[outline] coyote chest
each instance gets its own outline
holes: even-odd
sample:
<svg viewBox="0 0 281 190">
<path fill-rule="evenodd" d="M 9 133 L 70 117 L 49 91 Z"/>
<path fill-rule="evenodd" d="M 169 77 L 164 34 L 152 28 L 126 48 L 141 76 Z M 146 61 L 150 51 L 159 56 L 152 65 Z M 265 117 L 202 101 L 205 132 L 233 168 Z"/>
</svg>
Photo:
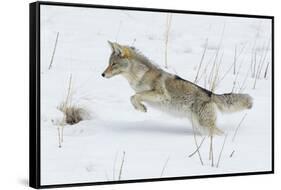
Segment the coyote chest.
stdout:
<svg viewBox="0 0 281 190">
<path fill-rule="evenodd" d="M 128 81 L 130 86 L 136 93 L 144 91 L 147 91 L 152 89 L 151 85 L 144 82 L 144 72 L 143 75 L 135 75 L 131 73 L 129 74 L 123 74 L 123 75 Z"/>
<path fill-rule="evenodd" d="M 131 87 L 136 93 L 144 91 L 151 90 L 151 89 L 150 85 L 144 84 L 143 85 L 142 81 L 133 81 L 129 82 L 129 83 Z"/>
</svg>

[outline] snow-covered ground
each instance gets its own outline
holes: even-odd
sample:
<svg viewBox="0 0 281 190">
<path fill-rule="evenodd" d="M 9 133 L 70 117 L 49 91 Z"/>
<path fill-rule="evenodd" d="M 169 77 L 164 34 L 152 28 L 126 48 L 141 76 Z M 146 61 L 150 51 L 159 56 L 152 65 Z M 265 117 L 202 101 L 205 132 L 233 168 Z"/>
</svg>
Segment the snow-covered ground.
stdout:
<svg viewBox="0 0 281 190">
<path fill-rule="evenodd" d="M 165 37 L 167 13 L 147 12 L 49 6 L 41 6 L 41 179 L 42 185 L 106 181 L 119 180 L 120 168 L 125 151 L 121 180 L 168 177 L 260 171 L 266 171 L 271 170 L 271 47 L 270 41 L 271 31 L 271 20 L 247 18 L 178 14 L 173 14 L 169 36 L 168 51 L 168 71 L 193 82 L 207 41 L 208 40 L 206 51 L 200 74 L 207 68 L 207 76 L 211 69 L 217 53 L 217 59 L 221 60 L 221 66 L 219 72 L 219 79 L 226 75 L 215 90 L 216 93 L 232 92 L 233 82 L 237 78 L 234 91 L 238 92 L 241 87 L 245 87 L 243 93 L 248 93 L 254 98 L 254 105 L 252 109 L 244 112 L 229 114 L 218 114 L 218 127 L 224 130 L 227 135 L 225 146 L 222 153 L 219 167 L 212 167 L 208 158 L 209 144 L 209 138 L 205 141 L 200 150 L 205 166 L 201 165 L 197 154 L 190 158 L 187 156 L 196 149 L 193 136 L 192 125 L 188 120 L 176 118 L 148 107 L 148 113 L 142 113 L 135 110 L 130 102 L 130 96 L 134 94 L 127 81 L 120 76 L 109 79 L 102 78 L 101 74 L 107 66 L 111 49 L 106 40 L 115 41 L 121 44 L 133 45 L 158 65 L 164 66 Z M 64 136 L 62 148 L 58 148 L 58 136 L 57 127 L 52 124 L 52 120 L 63 115 L 55 108 L 65 99 L 70 74 L 72 74 L 73 90 L 72 103 L 86 107 L 91 113 L 91 119 L 83 121 L 75 125 L 68 125 L 64 127 Z M 257 67 L 262 61 L 261 76 L 253 90 L 254 80 L 249 69 L 254 59 L 257 63 Z M 225 136 L 219 136 L 214 138 L 214 159 L 216 165 Z M 59 36 L 52 69 L 48 70 L 56 38 L 58 31 Z M 236 52 L 238 75 L 233 75 L 233 68 L 227 72 L 233 63 L 235 55 L 235 46 Z M 234 143 L 232 139 L 235 131 L 246 112 L 247 115 L 238 130 Z M 210 88 L 203 75 L 198 84 L 204 87 Z M 269 65 L 267 79 L 263 78 L 268 61 Z M 197 136 L 199 143 L 201 137 Z"/>
</svg>

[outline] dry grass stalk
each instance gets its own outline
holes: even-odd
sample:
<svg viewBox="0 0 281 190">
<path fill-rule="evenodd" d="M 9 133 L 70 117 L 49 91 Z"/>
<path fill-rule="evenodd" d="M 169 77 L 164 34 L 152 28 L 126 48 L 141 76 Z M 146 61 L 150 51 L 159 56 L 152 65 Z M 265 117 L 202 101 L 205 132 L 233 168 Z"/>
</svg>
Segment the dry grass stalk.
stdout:
<svg viewBox="0 0 281 190">
<path fill-rule="evenodd" d="M 70 74 L 68 85 L 66 97 L 64 102 L 62 102 L 62 104 L 57 108 L 64 113 L 64 121 L 65 119 L 66 123 L 70 123 L 68 122 L 67 121 L 69 117 L 69 116 L 73 114 L 72 112 L 70 100 L 71 100 L 71 95 L 72 79 L 72 74 Z"/>
<path fill-rule="evenodd" d="M 193 135 L 195 143 L 198 156 L 202 166 L 203 165 L 204 165 L 201 155 L 201 153 L 200 153 L 198 144 L 195 132 L 195 130 L 193 122 L 193 115 L 190 116 L 192 116 L 191 119 L 192 127 L 193 131 Z"/>
<path fill-rule="evenodd" d="M 211 82 L 211 86 L 210 88 L 211 92 L 214 92 L 217 86 L 218 86 L 218 82 L 219 70 L 222 62 L 223 54 L 223 52 L 220 58 L 219 62 L 216 66 L 215 73 L 214 77 Z"/>
<path fill-rule="evenodd" d="M 260 55 L 259 64 L 258 64 L 256 69 L 254 71 L 256 72 L 252 75 L 254 75 L 254 82 L 253 89 L 257 88 L 256 87 L 257 81 L 260 77 L 260 75 L 262 68 L 264 64 L 265 58 L 266 60 L 267 51 L 267 49 L 265 52 L 263 51 L 264 52 Z M 266 45 L 265 46 L 265 42 L 262 47 L 262 51 L 263 49 L 264 50 Z"/>
<path fill-rule="evenodd" d="M 113 168 L 112 172 L 113 170 L 112 175 L 112 179 L 115 180 L 115 175 L 116 163 L 118 155 L 118 152 L 116 152 L 113 164 Z"/>
<path fill-rule="evenodd" d="M 219 156 L 216 166 L 218 169 L 219 166 L 219 162 L 220 164 L 221 157 L 225 144 L 226 140 L 228 135 L 226 133 L 224 140 L 221 150 Z"/>
<path fill-rule="evenodd" d="M 258 72 L 258 78 L 260 78 L 261 72 L 266 59 L 268 53 L 270 42 L 270 41 L 269 39 L 265 49 L 265 52 L 263 52 L 263 56 L 261 57 L 260 64 L 260 68 Z"/>
<path fill-rule="evenodd" d="M 266 47 L 266 50 L 265 48 L 265 43 L 262 49 L 265 49 L 265 51 L 263 51 L 263 53 L 260 57 L 260 59 L 258 67 L 256 71 L 254 83 L 253 88 L 254 90 L 256 87 L 257 81 L 260 77 L 262 69 L 266 59 L 270 43 L 270 41 L 269 39 Z"/>
<path fill-rule="evenodd" d="M 205 63 L 205 66 L 198 80 L 197 81 L 198 84 L 200 80 L 204 77 L 205 77 L 204 81 L 206 84 L 204 85 L 206 89 L 207 82 L 207 73 L 209 66 L 213 60 L 214 58 L 215 60 L 215 54 L 212 58 L 211 56 L 207 63 L 206 65 Z"/>
<path fill-rule="evenodd" d="M 268 62 L 266 67 L 264 75 L 264 80 L 265 78 L 266 80 L 267 76 L 269 65 L 270 62 Z"/>
<path fill-rule="evenodd" d="M 245 87 L 247 79 L 248 79 L 250 72 L 251 68 L 250 66 L 245 77 L 241 86 L 239 90 L 239 93 L 242 93 L 245 89 L 247 87 Z"/>
<path fill-rule="evenodd" d="M 64 121 L 68 124 L 72 125 L 77 123 L 83 120 L 84 117 L 88 117 L 89 115 L 88 111 L 84 108 L 76 105 L 72 105 L 72 74 L 70 74 L 69 81 L 68 89 L 67 90 L 67 94 L 65 100 L 58 108 L 58 109 L 64 113 Z"/>
<path fill-rule="evenodd" d="M 241 56 L 244 51 L 247 44 L 246 42 L 242 47 L 237 57 L 237 59 Z"/>
<path fill-rule="evenodd" d="M 210 73 L 208 83 L 209 81 L 210 88 L 211 90 L 211 87 L 213 80 L 214 71 L 217 64 L 218 56 L 221 49 L 223 39 L 225 30 L 225 23 L 223 26 L 222 32 L 220 38 L 219 44 L 216 50 L 216 52 L 212 68 Z"/>
<path fill-rule="evenodd" d="M 125 157 L 126 152 L 124 150 L 122 160 L 119 172 L 118 180 L 120 181 L 122 177 L 123 165 L 124 165 Z"/>
<path fill-rule="evenodd" d="M 232 64 L 222 76 L 219 80 L 217 84 L 218 86 L 230 72 L 232 69 L 232 67 L 235 65 Z"/>
<path fill-rule="evenodd" d="M 233 62 L 234 67 L 233 72 L 234 76 L 236 73 L 236 69 L 237 55 L 237 44 L 235 47 L 234 60 L 234 64 Z"/>
<path fill-rule="evenodd" d="M 87 119 L 91 117 L 90 114 L 87 109 L 80 106 L 72 105 L 72 74 L 70 74 L 67 91 L 65 99 L 57 108 L 59 110 L 63 113 L 63 118 L 58 121 L 52 121 L 54 125 L 58 126 L 59 148 L 60 146 L 61 148 L 62 143 L 64 140 L 64 126 L 67 124 L 72 125 L 77 123 L 83 120 L 83 119 Z"/>
<path fill-rule="evenodd" d="M 61 126 L 61 141 L 63 144 L 64 136 L 64 126 L 65 125 Z"/>
<path fill-rule="evenodd" d="M 65 118 L 64 117 L 65 122 L 71 124 L 71 123 L 74 124 L 74 122 L 71 122 L 73 121 L 69 119 L 69 116 L 73 117 L 73 116 L 77 118 L 77 113 L 76 113 L 77 111 L 74 107 L 74 109 L 70 107 L 67 107 L 69 102 L 70 105 L 71 103 L 71 95 L 72 79 L 72 74 L 70 74 L 68 90 L 67 95 L 65 102 L 65 104 L 63 108 L 63 111 Z M 62 126 L 61 142 L 62 141 L 63 143 L 63 141 L 64 133 L 63 135 L 64 130 L 64 126 Z"/>
<path fill-rule="evenodd" d="M 240 127 L 245 118 L 246 118 L 247 114 L 248 113 L 245 113 L 238 125 L 235 130 L 235 132 L 232 138 L 232 142 L 234 142 L 235 139 L 237 134 L 238 130 Z"/>
<path fill-rule="evenodd" d="M 69 109 L 68 109 L 67 105 L 69 101 L 72 82 L 72 73 L 70 76 L 68 90 L 65 102 L 61 104 L 58 108 L 58 109 L 64 113 L 64 117 L 63 119 L 67 124 L 68 122 L 67 123 L 68 116 L 69 114 L 67 113 Z M 61 143 L 63 142 L 63 137 L 64 125 L 62 125 L 58 127 L 59 143 L 59 147 L 61 147 Z M 61 133 L 59 129 L 59 128 L 61 127 Z"/>
<path fill-rule="evenodd" d="M 235 150 L 233 150 L 230 155 L 230 158 L 232 158 L 235 152 Z"/>
<path fill-rule="evenodd" d="M 253 79 L 255 77 L 256 59 L 256 50 L 257 52 L 256 46 L 258 39 L 260 31 L 261 25 L 261 24 L 260 22 L 257 30 L 257 31 L 255 35 L 254 43 L 253 44 L 251 56 L 251 75 Z"/>
<path fill-rule="evenodd" d="M 210 143 L 209 156 L 209 160 L 211 160 L 211 165 L 213 168 L 214 164 L 214 160 L 213 145 L 213 135 L 210 135 Z"/>
<path fill-rule="evenodd" d="M 218 79 L 217 86 L 218 86 L 230 72 L 232 69 L 233 66 L 234 68 L 234 63 L 232 64 L 231 65 L 219 80 Z M 240 54 L 237 54 L 235 65 L 236 68 L 236 66 L 238 61 L 237 61 L 244 51 L 246 44 L 241 48 L 241 49 L 239 53 Z M 237 70 L 235 67 L 235 72 L 236 74 L 236 70 Z M 245 53 L 244 56 L 245 58 Z"/>
<path fill-rule="evenodd" d="M 222 59 L 222 56 L 220 59 L 219 64 L 218 62 L 218 58 L 221 48 L 224 35 L 225 28 L 225 24 L 224 23 L 222 32 L 221 34 L 219 43 L 217 48 L 216 51 L 214 58 L 214 59 L 211 70 L 209 76 L 208 81 L 209 85 L 209 89 L 212 90 L 212 89 L 214 90 L 216 86 L 218 86 L 217 82 L 218 76 L 218 74 L 219 68 L 218 63 L 220 66 L 220 63 Z"/>
<path fill-rule="evenodd" d="M 58 139 L 58 147 L 60 148 L 62 147 L 63 137 L 63 129 L 65 125 L 64 116 L 63 118 L 59 118 L 53 119 L 51 120 L 54 126 L 55 125 L 57 127 Z"/>
<path fill-rule="evenodd" d="M 253 61 L 254 63 L 253 58 L 253 53 L 251 53 L 251 62 L 250 66 L 251 70 L 251 76 L 253 79 Z"/>
<path fill-rule="evenodd" d="M 213 63 L 209 76 L 208 82 L 209 84 L 210 87 L 213 80 L 213 77 L 214 73 L 217 63 L 218 56 L 219 54 L 220 49 L 219 47 L 216 51 L 215 57 Z"/>
<path fill-rule="evenodd" d="M 72 81 L 72 74 L 70 74 L 69 80 L 69 84 L 66 98 L 65 103 L 64 107 L 65 105 L 65 109 L 68 105 L 69 104 L 70 106 L 71 102 L 70 103 L 71 99 L 71 95 Z"/>
<path fill-rule="evenodd" d="M 198 78 L 202 64 L 205 57 L 206 52 L 208 44 L 208 39 L 207 37 L 205 44 L 202 56 L 201 57 L 201 58 L 197 72 L 194 82 L 195 83 L 197 83 Z"/>
<path fill-rule="evenodd" d="M 267 64 L 264 74 L 264 78 L 266 79 L 269 65 L 270 62 L 268 60 Z M 268 52 L 270 44 L 271 44 L 271 40 L 269 39 L 266 51 Z M 266 56 L 265 55 L 263 62 L 265 62 L 265 60 Z"/>
<path fill-rule="evenodd" d="M 170 27 L 171 29 L 172 14 L 170 13 L 168 13 L 166 17 L 166 25 L 165 40 L 165 68 L 168 68 L 168 47 L 169 37 Z"/>
<path fill-rule="evenodd" d="M 168 162 L 170 158 L 171 157 L 168 157 L 163 166 L 160 177 L 162 177 L 167 166 Z"/>
<path fill-rule="evenodd" d="M 57 127 L 58 133 L 58 143 L 60 149 L 62 147 L 61 143 L 62 143 L 61 139 L 60 126 Z"/>
<path fill-rule="evenodd" d="M 255 50 L 254 55 L 254 64 L 252 76 L 254 78 L 256 74 L 255 75 L 256 71 L 257 59 L 257 53 Z"/>
<path fill-rule="evenodd" d="M 206 138 L 207 137 L 203 137 L 197 149 L 192 153 L 188 156 L 188 157 L 192 158 L 191 157 L 197 153 L 197 152 L 201 147 L 203 143 Z"/>
<path fill-rule="evenodd" d="M 235 89 L 237 82 L 238 78 L 241 68 L 242 64 L 244 63 L 242 61 L 239 66 L 239 68 L 235 78 L 233 82 L 233 87 L 231 92 L 233 93 Z"/>
<path fill-rule="evenodd" d="M 238 51 L 237 53 L 238 49 L 237 45 L 235 45 L 234 62 L 233 64 L 234 66 L 233 72 L 234 76 L 236 73 L 236 69 L 237 61 L 243 52 L 246 46 L 246 44 L 244 44 L 241 49 L 238 55 Z"/>
<path fill-rule="evenodd" d="M 207 89 L 207 74 L 205 74 L 204 83 L 204 88 Z"/>
<path fill-rule="evenodd" d="M 207 65 L 206 63 L 206 65 L 201 75 L 197 81 L 198 84 L 200 80 L 204 77 L 204 87 L 207 88 L 207 76 L 208 78 L 207 73 L 208 67 L 210 63 L 210 59 Z"/>
<path fill-rule="evenodd" d="M 52 54 L 51 60 L 49 66 L 48 70 L 49 69 L 50 70 L 52 66 L 55 54 L 58 41 L 59 36 L 59 32 L 57 32 L 55 43 L 54 48 Z"/>
<path fill-rule="evenodd" d="M 256 87 L 256 85 L 258 77 L 258 72 L 256 72 L 256 74 L 254 78 L 254 82 L 253 89 L 257 88 Z"/>
</svg>

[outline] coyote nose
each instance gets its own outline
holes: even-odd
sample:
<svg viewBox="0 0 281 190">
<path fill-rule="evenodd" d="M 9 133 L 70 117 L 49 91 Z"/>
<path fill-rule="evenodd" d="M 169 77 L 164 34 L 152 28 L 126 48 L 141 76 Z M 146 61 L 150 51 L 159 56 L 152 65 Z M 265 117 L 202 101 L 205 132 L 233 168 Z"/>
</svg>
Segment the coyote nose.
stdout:
<svg viewBox="0 0 281 190">
<path fill-rule="evenodd" d="M 105 74 L 104 73 L 100 74 L 103 76 L 101 77 L 105 77 Z"/>
</svg>

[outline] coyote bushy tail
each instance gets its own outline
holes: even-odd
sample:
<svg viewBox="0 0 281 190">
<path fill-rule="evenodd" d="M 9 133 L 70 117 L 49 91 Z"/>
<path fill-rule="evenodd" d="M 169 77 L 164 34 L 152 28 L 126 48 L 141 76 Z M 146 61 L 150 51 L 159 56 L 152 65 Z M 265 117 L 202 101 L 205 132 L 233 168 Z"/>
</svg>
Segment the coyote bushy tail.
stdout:
<svg viewBox="0 0 281 190">
<path fill-rule="evenodd" d="M 213 94 L 212 96 L 213 100 L 221 112 L 234 112 L 246 109 L 251 109 L 253 105 L 253 101 L 251 96 L 247 94 L 228 93 L 226 94 Z"/>
</svg>

